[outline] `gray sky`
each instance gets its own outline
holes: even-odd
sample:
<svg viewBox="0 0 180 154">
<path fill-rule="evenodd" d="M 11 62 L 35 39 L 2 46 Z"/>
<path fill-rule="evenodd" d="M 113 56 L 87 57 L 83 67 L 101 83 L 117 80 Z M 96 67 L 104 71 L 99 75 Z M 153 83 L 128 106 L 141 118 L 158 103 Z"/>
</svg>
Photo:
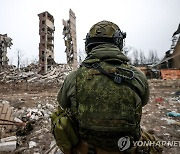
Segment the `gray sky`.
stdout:
<svg viewBox="0 0 180 154">
<path fill-rule="evenodd" d="M 180 0 L 113 0 L 109 1 L 101 0 L 67 0 L 63 1 L 59 0 L 0 0 L 0 34 L 6 34 L 13 39 L 13 46 L 8 51 L 8 56 L 11 62 L 15 63 L 17 49 L 20 49 L 23 53 L 23 58 L 31 60 L 35 57 L 38 59 L 39 32 L 39 19 L 37 14 L 47 11 L 54 16 L 55 22 L 55 38 L 54 42 L 55 46 L 54 50 L 55 56 L 55 61 L 59 63 L 65 63 L 66 61 L 65 47 L 62 32 L 63 30 L 62 19 L 69 20 L 69 10 L 70 8 L 76 13 L 77 39 L 77 49 L 83 51 L 84 49 L 84 39 L 90 28 L 94 24 L 102 20 L 108 20 L 117 24 L 121 30 L 127 33 L 126 46 L 131 46 L 139 50 L 141 49 L 147 57 L 149 49 L 157 50 L 159 57 L 163 57 L 165 51 L 170 50 L 172 35 L 178 27 L 180 20 Z"/>
</svg>

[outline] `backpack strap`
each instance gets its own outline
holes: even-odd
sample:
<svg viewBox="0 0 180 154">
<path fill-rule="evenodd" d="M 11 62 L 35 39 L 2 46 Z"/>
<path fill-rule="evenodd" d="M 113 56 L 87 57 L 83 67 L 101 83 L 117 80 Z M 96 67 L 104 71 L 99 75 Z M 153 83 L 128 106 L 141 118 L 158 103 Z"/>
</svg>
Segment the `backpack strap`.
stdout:
<svg viewBox="0 0 180 154">
<path fill-rule="evenodd" d="M 126 81 L 127 80 L 132 80 L 134 77 L 134 72 L 131 70 L 126 69 L 121 67 L 117 67 L 116 69 L 118 73 L 109 73 L 100 66 L 99 62 L 97 62 L 92 64 L 82 63 L 81 66 L 84 66 L 88 68 L 93 68 L 97 70 L 102 74 L 106 76 L 115 82 L 115 83 L 128 86 L 130 88 L 138 94 L 138 96 L 142 96 L 140 94 L 140 91 L 133 85 Z M 126 76 L 125 74 L 121 74 L 121 71 L 126 72 Z"/>
</svg>

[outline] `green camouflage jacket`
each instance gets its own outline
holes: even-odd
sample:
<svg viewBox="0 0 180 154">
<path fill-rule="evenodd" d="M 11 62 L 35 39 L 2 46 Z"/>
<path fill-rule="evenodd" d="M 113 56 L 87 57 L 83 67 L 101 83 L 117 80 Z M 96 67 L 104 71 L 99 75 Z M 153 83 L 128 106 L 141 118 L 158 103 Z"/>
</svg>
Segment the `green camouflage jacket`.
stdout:
<svg viewBox="0 0 180 154">
<path fill-rule="evenodd" d="M 92 49 L 93 50 L 89 53 L 84 61 L 84 63 L 92 63 L 102 61 L 109 61 L 124 62 L 128 62 L 128 58 L 119 50 L 119 48 L 113 45 L 107 44 L 103 44 L 105 45 L 100 45 Z M 58 94 L 57 99 L 59 103 L 60 106 L 65 109 L 66 108 L 70 108 L 73 106 L 71 105 L 76 105 L 76 91 L 75 87 L 76 81 L 76 75 L 77 71 L 72 71 L 66 78 Z M 135 74 L 135 77 L 138 82 L 138 88 L 140 92 L 141 96 L 142 106 L 146 105 L 148 101 L 149 97 L 149 89 L 148 82 L 145 76 L 140 70 L 133 66 L 131 66 L 131 68 Z"/>
</svg>

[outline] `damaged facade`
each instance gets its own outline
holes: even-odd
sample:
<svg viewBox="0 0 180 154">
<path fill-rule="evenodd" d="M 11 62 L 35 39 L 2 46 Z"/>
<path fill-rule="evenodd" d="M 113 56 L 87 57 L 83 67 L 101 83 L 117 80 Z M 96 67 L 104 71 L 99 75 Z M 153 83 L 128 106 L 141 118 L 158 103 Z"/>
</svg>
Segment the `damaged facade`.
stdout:
<svg viewBox="0 0 180 154">
<path fill-rule="evenodd" d="M 54 60 L 54 34 L 55 28 L 54 23 L 54 19 L 52 15 L 46 11 L 47 12 L 45 12 L 38 14 L 39 18 L 39 33 L 40 37 L 39 50 L 39 60 L 40 72 L 41 74 L 45 74 L 46 73 L 48 69 L 50 69 L 53 64 L 55 63 Z"/>
<path fill-rule="evenodd" d="M 76 17 L 74 12 L 70 9 L 69 12 L 69 20 L 64 20 L 63 18 L 63 25 L 64 27 L 63 32 L 64 38 L 66 49 L 65 51 L 67 55 L 67 63 L 70 64 L 73 69 L 76 69 L 77 67 L 77 51 L 76 34 Z"/>
<path fill-rule="evenodd" d="M 9 48 L 13 45 L 12 40 L 11 38 L 7 36 L 7 34 L 2 35 L 1 33 L 0 35 L 0 66 L 4 66 L 8 65 L 8 60 L 9 62 L 7 55 L 7 48 Z"/>
<path fill-rule="evenodd" d="M 162 61 L 158 64 L 158 67 L 161 69 L 180 69 L 180 23 L 178 28 L 177 31 L 175 31 L 172 37 L 172 44 L 170 50 L 167 51 L 165 56 Z"/>
<path fill-rule="evenodd" d="M 179 23 L 178 29 L 173 33 L 172 38 L 172 43 L 170 48 L 171 49 L 167 51 L 166 54 L 160 63 L 155 66 L 156 67 L 160 70 L 162 71 L 160 71 L 161 73 L 161 77 L 164 79 L 180 79 L 180 25 Z"/>
</svg>

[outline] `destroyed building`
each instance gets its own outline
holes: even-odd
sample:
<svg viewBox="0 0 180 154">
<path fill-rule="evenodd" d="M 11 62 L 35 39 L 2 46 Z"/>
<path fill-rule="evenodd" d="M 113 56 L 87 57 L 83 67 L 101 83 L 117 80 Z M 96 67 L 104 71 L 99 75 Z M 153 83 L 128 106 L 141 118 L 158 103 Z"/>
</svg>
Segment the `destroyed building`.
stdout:
<svg viewBox="0 0 180 154">
<path fill-rule="evenodd" d="M 174 33 L 172 37 L 172 43 L 170 48 L 171 49 L 167 51 L 164 58 L 162 60 L 158 65 L 159 68 L 162 69 L 180 69 L 180 23 L 178 28 Z"/>
<path fill-rule="evenodd" d="M 54 20 L 53 16 L 48 12 L 47 11 L 39 14 L 38 13 L 39 19 L 39 33 L 40 37 L 39 50 L 39 62 L 40 72 L 41 74 L 45 74 L 51 67 L 55 62 L 54 61 L 54 30 L 55 32 Z"/>
<path fill-rule="evenodd" d="M 171 49 L 167 51 L 164 57 L 161 62 L 156 65 L 155 67 L 156 67 L 160 70 L 161 74 L 161 77 L 164 79 L 180 79 L 180 25 L 179 23 L 178 29 L 173 33 L 172 38 L 172 43 L 170 48 Z"/>
<path fill-rule="evenodd" d="M 77 67 L 77 51 L 76 34 L 76 17 L 74 12 L 70 9 L 69 12 L 69 20 L 64 20 L 63 18 L 63 24 L 64 28 L 63 31 L 64 39 L 66 48 L 65 51 L 67 55 L 67 63 L 74 69 L 78 68 Z"/>
<path fill-rule="evenodd" d="M 7 55 L 7 48 L 9 48 L 13 45 L 12 40 L 11 38 L 7 36 L 7 34 L 2 35 L 1 33 L 0 35 L 0 66 L 4 66 L 8 65 L 8 60 L 9 62 Z"/>
</svg>

